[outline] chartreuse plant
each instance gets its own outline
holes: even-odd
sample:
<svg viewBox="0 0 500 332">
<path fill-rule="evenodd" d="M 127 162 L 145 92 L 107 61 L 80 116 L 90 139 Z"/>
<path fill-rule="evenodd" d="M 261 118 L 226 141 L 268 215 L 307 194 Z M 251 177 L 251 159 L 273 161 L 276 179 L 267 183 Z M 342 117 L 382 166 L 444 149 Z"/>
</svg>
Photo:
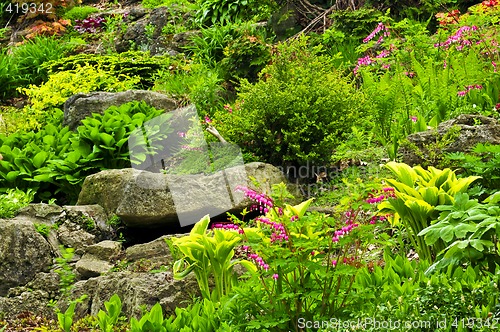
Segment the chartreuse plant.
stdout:
<svg viewBox="0 0 500 332">
<path fill-rule="evenodd" d="M 439 205 L 435 209 L 442 212 L 436 222 L 421 231 L 418 235 L 424 237 L 426 243 L 431 246 L 441 239 L 447 247 L 439 253 L 435 263 L 429 268 L 429 272 L 451 266 L 455 267 L 464 264 L 495 272 L 496 267 L 500 264 L 499 246 L 500 224 L 500 208 L 498 204 L 500 200 L 500 191 L 488 197 L 483 204 L 474 199 L 470 199 L 467 193 L 457 193 L 453 205 Z"/>
<path fill-rule="evenodd" d="M 140 77 L 123 74 L 112 73 L 100 66 L 82 65 L 84 66 L 78 66 L 73 70 L 63 71 L 55 73 L 49 76 L 48 80 L 39 86 L 31 85 L 20 90 L 29 97 L 31 104 L 24 109 L 28 116 L 26 123 L 26 129 L 39 128 L 51 120 L 51 116 L 54 108 L 61 108 L 66 100 L 73 95 L 79 93 L 85 93 L 95 91 L 103 91 L 116 92 L 129 90 L 134 88 L 140 81 Z"/>
<path fill-rule="evenodd" d="M 133 332 L 188 332 L 193 331 L 200 332 L 233 331 L 229 324 L 221 319 L 221 312 L 223 309 L 222 303 L 214 302 L 208 299 L 204 299 L 184 308 L 175 308 L 175 315 L 168 318 L 164 317 L 161 305 L 157 303 L 138 320 L 133 317 L 130 322 L 130 331 Z"/>
<path fill-rule="evenodd" d="M 27 190 L 27 192 L 17 189 L 12 188 L 7 190 L 6 193 L 0 194 L 0 218 L 10 218 L 14 217 L 17 213 L 19 209 L 26 206 L 33 201 L 34 197 L 34 192 L 31 190 Z"/>
<path fill-rule="evenodd" d="M 117 323 L 120 316 L 122 307 L 122 303 L 120 297 L 115 293 L 110 299 L 110 300 L 104 303 L 107 312 L 100 310 L 97 315 L 98 320 L 98 324 L 102 331 L 103 332 L 109 332 L 113 331 L 113 328 Z"/>
<path fill-rule="evenodd" d="M 444 248 L 444 244 L 441 240 L 435 241 L 432 247 L 429 247 L 422 236 L 418 236 L 420 232 L 431 224 L 431 221 L 436 219 L 439 215 L 439 211 L 434 208 L 438 205 L 453 204 L 455 195 L 466 191 L 471 183 L 480 177 L 474 176 L 458 179 L 455 174 L 451 169 L 440 170 L 430 166 L 427 171 L 419 166 L 411 167 L 403 163 L 389 162 L 386 166 L 396 179 L 387 178 L 386 182 L 394 188 L 395 198 L 390 198 L 378 206 L 381 213 L 395 212 L 399 215 L 408 232 L 409 237 L 420 258 L 420 259 L 432 261 L 436 258 L 436 254 L 440 252 Z"/>
<path fill-rule="evenodd" d="M 89 296 L 85 295 L 82 295 L 81 297 L 75 300 L 70 301 L 70 304 L 64 313 L 59 311 L 58 310 L 57 315 L 59 326 L 64 332 L 70 332 L 73 324 L 73 320 L 75 309 L 77 304 L 82 302 Z"/>
<path fill-rule="evenodd" d="M 194 272 L 203 297 L 217 302 L 222 296 L 227 295 L 232 288 L 237 282 L 237 277 L 233 268 L 239 264 L 243 266 L 250 271 L 256 271 L 256 266 L 248 260 L 240 259 L 233 260 L 235 246 L 242 241 L 242 237 L 237 233 L 231 232 L 227 232 L 217 229 L 207 232 L 208 225 L 210 221 L 208 214 L 195 224 L 189 235 L 179 238 L 173 238 L 172 242 L 175 248 L 179 250 L 183 257 L 175 262 L 173 266 L 174 276 L 177 279 L 184 279 L 189 273 Z M 214 290 L 210 292 L 209 279 L 212 275 L 214 279 Z"/>
</svg>

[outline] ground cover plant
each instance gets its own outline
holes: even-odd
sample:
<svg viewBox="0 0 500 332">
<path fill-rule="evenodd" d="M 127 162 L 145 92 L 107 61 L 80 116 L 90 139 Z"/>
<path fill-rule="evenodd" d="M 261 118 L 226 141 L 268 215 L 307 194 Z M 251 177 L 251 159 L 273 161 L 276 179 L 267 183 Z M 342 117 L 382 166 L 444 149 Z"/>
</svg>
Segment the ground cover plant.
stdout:
<svg viewBox="0 0 500 332">
<path fill-rule="evenodd" d="M 398 151 L 409 134 L 426 130 L 461 114 L 472 113 L 499 118 L 500 94 L 498 69 L 500 1 L 276 1 L 216 0 L 206 1 L 142 0 L 146 10 L 167 6 L 169 14 L 160 39 L 168 54 L 151 57 L 147 45 L 130 45 L 137 50 L 116 54 L 115 41 L 127 33 L 138 12 L 119 2 L 100 4 L 54 1 L 55 13 L 0 13 L 1 28 L 26 22 L 25 39 L 10 45 L 0 42 L 0 219 L 12 218 L 29 202 L 75 203 L 85 177 L 105 169 L 129 167 L 156 152 L 151 147 L 169 135 L 184 137 L 191 133 L 173 133 L 168 124 L 169 116 L 138 101 L 114 107 L 86 118 L 74 131 L 62 125 L 64 101 L 74 94 L 95 91 L 115 92 L 141 88 L 163 92 L 183 106 L 195 103 L 200 116 L 191 120 L 218 130 L 224 139 L 241 147 L 245 161 L 261 161 L 284 167 L 317 167 L 307 176 L 292 179 L 301 186 L 303 197 L 293 198 L 284 184 L 274 186 L 270 193 L 239 186 L 238 190 L 255 203 L 253 212 L 227 216 L 227 222 L 211 223 L 210 215 L 200 220 L 189 234 L 168 241 L 175 262 L 158 270 L 170 270 L 177 280 L 195 276 L 201 295 L 169 316 L 159 302 L 144 309 L 139 317 L 124 317 L 124 300 L 113 294 L 95 316 L 76 317 L 83 298 L 68 298 L 76 277 L 70 265 L 75 249 L 63 248 L 53 267 L 60 278 L 60 287 L 53 319 L 26 313 L 17 317 L 0 317 L 0 331 L 25 331 L 28 327 L 43 331 L 338 331 L 350 330 L 487 331 L 498 329 L 500 317 L 498 145 L 480 144 L 470 151 L 434 156 L 444 167 L 411 166 L 401 163 Z M 172 161 L 180 174 L 213 172 L 200 161 L 196 138 Z M 128 143 L 131 133 L 155 117 L 161 117 L 147 147 L 138 141 L 131 158 Z M 154 262 L 135 262 L 135 272 L 148 273 Z M 34 229 L 47 238 L 53 228 L 37 223 Z M 150 24 L 145 29 L 151 36 L 156 27 Z M 310 36 L 289 33 L 302 30 Z M 0 1 L 3 10 L 9 3 Z"/>
</svg>

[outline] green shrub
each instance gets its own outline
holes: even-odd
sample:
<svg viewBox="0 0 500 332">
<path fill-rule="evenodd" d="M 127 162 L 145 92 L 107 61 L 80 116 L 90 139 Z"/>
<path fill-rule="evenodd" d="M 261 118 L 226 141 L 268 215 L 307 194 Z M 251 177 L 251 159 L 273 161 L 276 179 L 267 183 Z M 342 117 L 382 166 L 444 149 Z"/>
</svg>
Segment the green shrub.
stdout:
<svg viewBox="0 0 500 332">
<path fill-rule="evenodd" d="M 90 15 L 99 11 L 97 8 L 90 6 L 76 6 L 78 7 L 74 7 L 65 13 L 63 16 L 64 19 L 68 19 L 74 22 L 76 20 L 83 20 L 87 18 Z"/>
<path fill-rule="evenodd" d="M 493 192 L 500 188 L 500 146 L 488 144 L 478 143 L 470 153 L 466 153 L 460 152 L 450 153 L 445 156 L 446 163 L 450 164 L 454 168 L 459 168 L 462 174 L 468 176 L 473 175 L 482 177 L 478 182 L 489 192 Z"/>
<path fill-rule="evenodd" d="M 223 88 L 222 85 L 223 80 L 219 76 L 216 70 L 209 68 L 202 64 L 187 63 L 172 70 L 160 70 L 157 75 L 154 90 L 160 91 L 177 100 L 182 105 L 194 103 L 200 115 L 212 115 L 216 109 L 220 109 L 224 103 L 222 95 Z"/>
<path fill-rule="evenodd" d="M 30 190 L 24 191 L 17 189 L 9 189 L 4 193 L 0 195 L 0 218 L 10 218 L 14 217 L 17 213 L 19 209 L 26 206 L 33 201 L 34 196 L 34 192 Z"/>
<path fill-rule="evenodd" d="M 498 239 L 497 235 L 500 231 L 500 209 L 498 205 L 500 198 L 500 191 L 486 198 L 484 205 L 475 200 L 469 199 L 469 195 L 465 193 L 456 194 L 454 204 L 436 206 L 436 210 L 441 211 L 438 219 L 431 225 L 420 232 L 418 236 L 424 236 L 426 244 L 432 246 L 438 241 L 443 241 L 447 247 L 439 253 L 434 264 L 430 267 L 428 273 L 438 269 L 467 265 L 478 268 L 494 273 L 500 262 L 500 257 L 498 251 Z"/>
<path fill-rule="evenodd" d="M 329 56 L 318 55 L 320 47 L 308 50 L 305 37 L 287 44 L 279 45 L 269 65 L 262 72 L 260 81 L 254 84 L 243 81 L 239 92 L 237 104 L 232 109 L 232 113 L 225 110 L 219 112 L 217 119 L 220 125 L 222 135 L 273 164 L 291 163 L 296 164 L 329 162 L 335 149 L 351 131 L 352 126 L 367 126 L 368 118 L 363 119 L 364 97 L 350 82 L 347 78 L 333 68 Z"/>
</svg>

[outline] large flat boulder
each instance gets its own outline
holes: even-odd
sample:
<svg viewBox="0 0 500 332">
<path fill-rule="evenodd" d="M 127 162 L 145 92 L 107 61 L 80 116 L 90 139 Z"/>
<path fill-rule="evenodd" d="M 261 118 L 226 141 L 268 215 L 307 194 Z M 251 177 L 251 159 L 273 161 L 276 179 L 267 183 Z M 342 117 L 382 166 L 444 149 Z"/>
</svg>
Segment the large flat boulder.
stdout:
<svg viewBox="0 0 500 332">
<path fill-rule="evenodd" d="M 213 217 L 229 212 L 236 213 L 246 208 L 250 208 L 253 203 L 245 198 L 241 192 L 236 192 L 235 188 L 239 185 L 252 188 L 253 184 L 247 178 L 252 177 L 261 184 L 261 190 L 269 192 L 272 185 L 287 181 L 281 170 L 271 165 L 257 162 L 244 165 L 233 167 L 207 175 L 203 174 L 187 175 L 169 175 L 161 173 L 154 173 L 132 169 L 106 170 L 87 177 L 83 185 L 77 204 L 100 204 L 109 216 L 117 214 L 127 226 L 144 228 L 166 226 L 185 226 L 193 224 L 207 214 Z"/>
</svg>

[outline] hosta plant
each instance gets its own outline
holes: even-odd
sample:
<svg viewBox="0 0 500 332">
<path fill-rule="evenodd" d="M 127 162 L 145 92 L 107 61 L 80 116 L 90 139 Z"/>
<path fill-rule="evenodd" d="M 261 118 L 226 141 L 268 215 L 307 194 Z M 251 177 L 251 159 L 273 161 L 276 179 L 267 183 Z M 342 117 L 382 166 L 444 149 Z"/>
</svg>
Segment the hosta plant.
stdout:
<svg viewBox="0 0 500 332">
<path fill-rule="evenodd" d="M 500 200 L 500 191 L 488 197 L 483 204 L 474 199 L 470 199 L 467 193 L 457 193 L 453 205 L 439 205 L 435 209 L 442 212 L 437 221 L 420 232 L 418 236 L 423 236 L 427 245 L 432 245 L 441 240 L 447 245 L 438 255 L 435 263 L 429 268 L 429 272 L 450 266 L 458 266 L 462 264 L 478 266 L 493 273 L 500 262 L 499 248 L 500 224 L 500 208 L 497 204 Z"/>
<path fill-rule="evenodd" d="M 453 204 L 455 195 L 466 191 L 471 183 L 480 178 L 473 176 L 459 179 L 451 169 L 440 170 L 433 167 L 430 167 L 426 170 L 419 166 L 411 167 L 403 163 L 389 162 L 386 166 L 392 173 L 394 178 L 385 179 L 387 183 L 394 188 L 395 197 L 383 202 L 379 205 L 379 209 L 382 213 L 393 212 L 397 212 L 408 232 L 409 237 L 420 258 L 431 261 L 435 258 L 437 253 L 444 249 L 444 244 L 441 240 L 436 241 L 431 248 L 426 244 L 424 238 L 418 235 L 422 230 L 430 225 L 433 220 L 437 219 L 439 212 L 434 208 L 438 205 L 448 204 L 449 205 Z"/>
<path fill-rule="evenodd" d="M 182 258 L 176 261 L 173 267 L 175 279 L 184 279 L 189 273 L 194 272 L 202 294 L 205 299 L 219 300 L 222 296 L 227 295 L 237 281 L 237 276 L 234 270 L 234 266 L 240 264 L 250 271 L 255 271 L 256 267 L 252 262 L 242 259 L 233 259 L 235 254 L 234 248 L 242 241 L 241 235 L 236 232 L 228 232 L 218 229 L 207 231 L 210 220 L 208 215 L 200 220 L 193 228 L 188 236 L 172 239 L 173 246 L 182 254 Z M 210 290 L 209 283 L 209 277 L 213 277 L 215 285 L 213 291 Z"/>
</svg>

